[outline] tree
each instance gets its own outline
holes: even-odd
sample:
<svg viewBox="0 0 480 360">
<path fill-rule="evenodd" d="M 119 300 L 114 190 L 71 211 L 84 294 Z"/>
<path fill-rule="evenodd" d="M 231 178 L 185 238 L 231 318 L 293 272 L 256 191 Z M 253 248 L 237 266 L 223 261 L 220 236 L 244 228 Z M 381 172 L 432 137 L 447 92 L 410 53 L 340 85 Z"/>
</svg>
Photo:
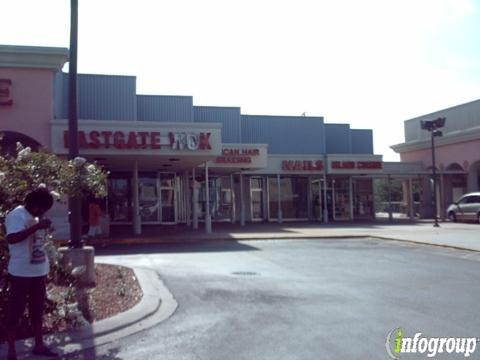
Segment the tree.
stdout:
<svg viewBox="0 0 480 360">
<path fill-rule="evenodd" d="M 106 181 L 108 173 L 95 163 L 88 163 L 85 158 L 78 157 L 69 161 L 47 151 L 32 152 L 30 148 L 17 143 L 16 155 L 2 155 L 0 150 L 0 309 L 4 309 L 8 298 L 7 268 L 8 262 L 8 247 L 2 229 L 2 220 L 7 212 L 22 202 L 29 191 L 42 186 L 48 188 L 57 201 L 61 201 L 71 195 L 84 196 L 92 195 L 98 198 L 106 197 Z M 59 255 L 52 241 L 48 241 L 49 245 L 47 249 L 52 268 L 49 278 L 50 282 L 61 277 L 70 284 L 70 289 L 75 290 L 75 277 L 77 269 L 62 269 L 59 265 Z M 71 291 L 66 294 L 64 303 L 47 302 L 47 312 L 51 315 L 66 319 L 79 313 L 74 297 L 75 293 Z M 27 322 L 22 320 L 20 335 L 28 335 Z M 1 328 L 4 324 L 4 313 L 0 310 L 0 342 L 2 338 Z M 84 318 L 76 316 L 70 321 L 74 322 Z"/>
<path fill-rule="evenodd" d="M 45 151 L 32 152 L 30 148 L 17 143 L 17 152 L 16 157 L 8 155 L 0 156 L 0 218 L 5 216 L 6 212 L 22 202 L 28 192 L 40 186 L 44 186 L 50 189 L 56 200 L 60 200 L 66 196 L 80 196 L 93 195 L 100 198 L 106 196 L 106 180 L 108 173 L 96 164 L 88 163 L 84 158 L 78 157 L 70 161 Z"/>
</svg>

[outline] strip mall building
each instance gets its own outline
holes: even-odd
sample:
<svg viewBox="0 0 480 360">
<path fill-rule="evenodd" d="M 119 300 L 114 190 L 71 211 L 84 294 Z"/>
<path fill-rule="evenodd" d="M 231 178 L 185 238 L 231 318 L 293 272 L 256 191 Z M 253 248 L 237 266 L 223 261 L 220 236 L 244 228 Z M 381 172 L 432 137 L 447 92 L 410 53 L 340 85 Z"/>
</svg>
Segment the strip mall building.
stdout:
<svg viewBox="0 0 480 360">
<path fill-rule="evenodd" d="M 421 129 L 421 120 L 431 120 L 441 117 L 446 117 L 445 127 L 441 129 L 443 136 L 435 138 L 436 158 L 436 169 L 439 176 L 439 186 L 437 190 L 437 214 L 441 217 L 445 217 L 445 208 L 454 201 L 458 200 L 461 195 L 467 192 L 480 192 L 480 100 L 455 106 L 404 121 L 405 142 L 392 146 L 392 149 L 400 154 L 401 161 L 405 163 L 421 163 L 424 168 L 431 172 L 432 166 L 431 143 L 430 133 Z"/>
<path fill-rule="evenodd" d="M 111 225 L 129 225 L 135 234 L 140 234 L 145 227 L 154 224 L 185 224 L 196 228 L 199 223 L 211 232 L 212 223 L 221 221 L 244 224 L 263 221 L 335 221 L 361 219 L 372 219 L 375 215 L 372 178 L 390 174 L 418 176 L 422 169 L 414 164 L 384 163 L 381 155 L 373 154 L 372 130 L 353 129 L 347 124 L 325 124 L 323 117 L 244 115 L 238 107 L 194 106 L 192 96 L 146 96 L 136 94 L 136 78 L 130 76 L 79 75 L 78 86 L 80 155 L 97 162 L 110 171 L 106 205 Z M 19 141 L 34 148 L 42 147 L 60 155 L 68 154 L 67 104 L 68 76 L 60 71 L 68 58 L 67 48 L 0 46 L 0 130 L 4 135 L 3 146 L 4 150 Z M 57 209 L 57 222 L 67 223 L 66 208 Z"/>
</svg>

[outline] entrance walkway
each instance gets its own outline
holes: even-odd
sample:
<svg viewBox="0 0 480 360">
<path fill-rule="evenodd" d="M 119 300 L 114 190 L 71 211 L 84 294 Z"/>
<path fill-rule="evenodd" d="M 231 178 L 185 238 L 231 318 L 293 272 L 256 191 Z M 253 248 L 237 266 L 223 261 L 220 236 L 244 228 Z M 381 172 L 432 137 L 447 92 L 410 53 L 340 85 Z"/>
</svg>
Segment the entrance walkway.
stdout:
<svg viewBox="0 0 480 360">
<path fill-rule="evenodd" d="M 201 223 L 197 231 L 184 225 L 168 226 L 143 226 L 141 236 L 133 236 L 131 227 L 112 226 L 111 237 L 107 244 L 171 243 L 194 242 L 212 240 L 245 240 L 268 239 L 345 238 L 372 237 L 393 240 L 400 240 L 480 251 L 480 225 L 476 224 L 444 223 L 438 228 L 433 227 L 432 222 L 426 221 L 411 222 L 407 220 L 396 220 L 392 223 L 386 221 L 324 224 L 311 222 L 305 223 L 250 223 L 243 227 L 238 224 L 224 223 L 213 223 L 213 233 L 206 234 Z"/>
</svg>

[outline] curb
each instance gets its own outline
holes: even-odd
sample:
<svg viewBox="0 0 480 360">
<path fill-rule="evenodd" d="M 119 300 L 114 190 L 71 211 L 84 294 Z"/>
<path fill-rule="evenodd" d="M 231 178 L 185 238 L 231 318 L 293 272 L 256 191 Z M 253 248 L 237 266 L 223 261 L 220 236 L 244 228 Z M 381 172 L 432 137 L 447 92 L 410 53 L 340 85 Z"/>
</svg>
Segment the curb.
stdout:
<svg viewBox="0 0 480 360">
<path fill-rule="evenodd" d="M 301 235 L 285 234 L 277 235 L 273 233 L 269 233 L 264 236 L 240 237 L 235 237 L 220 235 L 217 237 L 208 237 L 192 239 L 162 239 L 162 241 L 148 241 L 142 244 L 155 245 L 163 244 L 167 245 L 178 244 L 194 244 L 221 241 L 257 241 L 280 240 L 309 240 L 314 239 L 323 240 L 334 239 L 336 240 L 362 238 L 371 238 L 388 241 L 394 241 L 405 242 L 415 244 L 427 245 L 445 248 L 448 248 L 473 252 L 480 252 L 480 250 L 454 245 L 421 241 L 417 240 L 404 239 L 372 234 L 351 234 L 311 235 Z M 117 246 L 139 244 L 133 241 L 125 241 L 117 243 L 112 243 L 113 247 Z"/>
<path fill-rule="evenodd" d="M 390 241 L 403 242 L 419 245 L 431 246 L 444 248 L 458 250 L 473 252 L 480 252 L 480 250 L 464 247 L 446 244 L 434 243 L 424 242 L 416 240 L 402 239 L 379 236 L 373 235 L 372 236 L 368 236 L 368 237 L 386 241 Z"/>
<path fill-rule="evenodd" d="M 46 345 L 55 349 L 61 356 L 103 345 L 134 334 L 152 327 L 168 319 L 178 307 L 178 303 L 160 278 L 158 273 L 153 270 L 145 268 L 133 268 L 143 292 L 143 296 L 140 302 L 132 308 L 124 312 L 81 328 L 77 330 L 46 335 L 44 337 Z M 33 338 L 16 341 L 18 359 L 36 358 L 30 353 L 33 346 Z"/>
<path fill-rule="evenodd" d="M 385 241 L 389 241 L 402 242 L 419 245 L 431 246 L 452 249 L 473 252 L 480 252 L 480 250 L 464 247 L 453 245 L 421 241 L 417 240 L 403 239 L 390 237 L 379 235 L 362 234 L 357 235 L 351 234 L 344 235 L 320 236 L 311 235 L 289 236 L 284 236 L 268 238 L 250 238 L 232 239 L 238 241 L 249 241 L 276 240 L 310 240 L 314 239 L 323 240 L 336 240 L 363 239 L 376 239 Z"/>
</svg>

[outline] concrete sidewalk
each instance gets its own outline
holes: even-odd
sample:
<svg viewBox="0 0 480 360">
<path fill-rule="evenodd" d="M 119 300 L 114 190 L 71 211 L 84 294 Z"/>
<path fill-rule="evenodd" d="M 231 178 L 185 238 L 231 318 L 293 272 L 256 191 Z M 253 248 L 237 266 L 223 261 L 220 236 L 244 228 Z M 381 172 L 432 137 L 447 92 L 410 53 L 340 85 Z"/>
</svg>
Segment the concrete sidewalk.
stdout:
<svg viewBox="0 0 480 360">
<path fill-rule="evenodd" d="M 419 221 L 415 222 L 403 221 L 398 221 L 391 223 L 387 221 L 377 221 L 373 222 L 324 224 L 308 222 L 302 223 L 250 223 L 243 227 L 237 224 L 223 223 L 213 223 L 213 233 L 207 235 L 202 226 L 197 230 L 182 225 L 170 226 L 143 226 L 143 236 L 130 236 L 131 228 L 118 229 L 112 235 L 109 245 L 121 244 L 178 243 L 217 240 L 238 240 L 276 239 L 335 238 L 348 238 L 369 237 L 392 240 L 398 240 L 470 250 L 480 251 L 480 225 L 472 223 L 459 223 L 441 222 L 439 228 L 434 228 L 432 221 Z"/>
<path fill-rule="evenodd" d="M 62 357 L 78 351 L 84 351 L 126 337 L 135 333 L 152 327 L 169 318 L 175 311 L 178 304 L 155 270 L 143 268 L 133 268 L 135 274 L 142 288 L 143 296 L 140 302 L 132 308 L 124 312 L 73 331 L 63 332 L 46 335 L 44 337 L 46 345 L 56 351 Z M 46 357 L 36 356 L 31 353 L 34 343 L 32 338 L 16 341 L 17 359 L 42 359 Z M 0 348 L 0 358 L 6 358 L 6 345 Z"/>
</svg>

